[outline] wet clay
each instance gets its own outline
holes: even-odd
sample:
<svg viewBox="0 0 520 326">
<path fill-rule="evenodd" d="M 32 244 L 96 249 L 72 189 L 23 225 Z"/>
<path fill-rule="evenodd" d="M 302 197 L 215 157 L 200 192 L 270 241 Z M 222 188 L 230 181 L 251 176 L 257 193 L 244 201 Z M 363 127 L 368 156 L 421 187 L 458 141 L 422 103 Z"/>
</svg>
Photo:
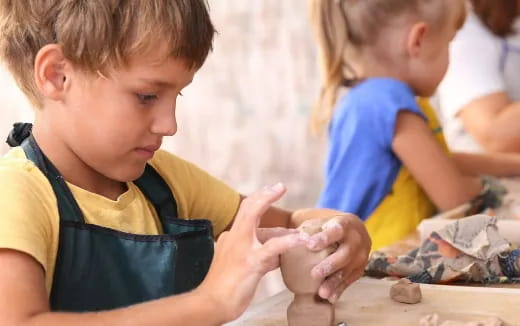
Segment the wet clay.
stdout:
<svg viewBox="0 0 520 326">
<path fill-rule="evenodd" d="M 390 296 L 393 300 L 401 303 L 414 304 L 418 303 L 422 300 L 422 296 L 419 284 L 414 283 L 404 277 L 403 279 L 401 279 L 393 285 L 390 290 Z"/>
<path fill-rule="evenodd" d="M 440 322 L 439 314 L 433 314 L 424 317 L 420 321 L 419 326 L 506 326 L 508 325 L 499 319 L 500 318 L 493 317 L 480 321 L 467 322 L 449 321 Z"/>
<path fill-rule="evenodd" d="M 304 246 L 300 246 L 292 249 L 282 255 L 280 259 L 280 266 L 284 282 L 289 290 L 295 294 L 294 299 L 288 307 L 287 312 L 288 326 L 331 326 L 334 322 L 334 306 L 329 302 L 318 297 L 317 292 L 324 279 L 316 279 L 311 276 L 311 271 L 314 267 L 335 250 L 335 247 L 327 248 L 321 251 L 315 252 L 311 251 Z M 304 223 L 298 229 L 310 235 L 322 232 L 321 224 L 317 225 L 315 221 Z"/>
<path fill-rule="evenodd" d="M 294 299 L 288 307 L 287 312 L 288 322 L 289 326 L 301 325 L 302 326 L 328 326 L 333 325 L 335 315 L 334 306 L 329 302 L 318 297 L 318 296 L 311 294 L 304 294 L 302 295 L 295 295 Z"/>
</svg>

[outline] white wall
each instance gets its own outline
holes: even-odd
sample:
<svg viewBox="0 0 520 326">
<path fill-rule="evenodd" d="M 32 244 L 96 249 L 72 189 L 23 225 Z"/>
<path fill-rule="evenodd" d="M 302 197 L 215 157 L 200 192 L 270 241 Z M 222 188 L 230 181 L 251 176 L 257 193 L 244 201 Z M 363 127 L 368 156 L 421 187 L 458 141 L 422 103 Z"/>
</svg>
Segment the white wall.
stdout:
<svg viewBox="0 0 520 326">
<path fill-rule="evenodd" d="M 9 149 L 5 141 L 10 130 L 13 122 L 20 121 L 33 121 L 33 112 L 26 98 L 16 85 L 10 74 L 9 74 L 4 66 L 0 65 L 0 155 L 4 153 Z"/>
</svg>

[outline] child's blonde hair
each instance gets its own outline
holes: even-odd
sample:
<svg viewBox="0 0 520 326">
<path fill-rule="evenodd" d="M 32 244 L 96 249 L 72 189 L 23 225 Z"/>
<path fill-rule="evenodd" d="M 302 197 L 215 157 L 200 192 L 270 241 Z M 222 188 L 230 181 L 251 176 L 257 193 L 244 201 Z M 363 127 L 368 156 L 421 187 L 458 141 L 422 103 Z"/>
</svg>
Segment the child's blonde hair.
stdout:
<svg viewBox="0 0 520 326">
<path fill-rule="evenodd" d="M 101 72 L 109 68 L 115 68 L 127 64 L 130 57 L 136 55 L 145 55 L 155 48 L 166 46 L 168 56 L 182 59 L 189 69 L 201 67 L 212 47 L 212 42 L 215 31 L 209 16 L 206 0 L 0 0 L 0 58 L 5 61 L 18 84 L 34 105 L 38 108 L 42 106 L 42 100 L 34 81 L 34 63 L 37 53 L 43 46 L 54 43 L 60 45 L 65 57 L 76 67 L 88 72 Z"/>
<path fill-rule="evenodd" d="M 311 126 L 314 132 L 319 133 L 327 126 L 331 119 L 339 90 L 342 85 L 351 86 L 358 78 L 355 63 L 356 50 L 365 45 L 374 45 L 379 39 L 382 30 L 389 27 L 394 20 L 407 14 L 412 16 L 414 15 L 439 27 L 445 22 L 448 1 L 457 1 L 460 5 L 460 15 L 459 28 L 463 24 L 465 17 L 465 8 L 463 0 L 310 0 L 311 20 L 314 28 L 315 36 L 318 42 L 322 77 L 322 84 L 321 93 L 312 113 Z"/>
</svg>

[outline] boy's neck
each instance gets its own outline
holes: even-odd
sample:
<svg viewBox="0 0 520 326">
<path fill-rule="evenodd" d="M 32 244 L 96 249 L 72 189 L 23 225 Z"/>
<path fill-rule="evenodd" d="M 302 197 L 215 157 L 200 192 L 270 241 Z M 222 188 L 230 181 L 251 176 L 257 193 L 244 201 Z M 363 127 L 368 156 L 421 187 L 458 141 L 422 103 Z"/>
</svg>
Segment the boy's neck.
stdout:
<svg viewBox="0 0 520 326">
<path fill-rule="evenodd" d="M 44 128 L 44 124 L 38 123 L 38 116 L 33 127 L 33 134 L 38 144 L 42 151 L 58 170 L 66 181 L 85 190 L 113 200 L 117 200 L 117 198 L 127 190 L 126 184 L 109 178 L 99 173 L 84 162 L 56 135 L 53 133 L 52 128 Z"/>
</svg>

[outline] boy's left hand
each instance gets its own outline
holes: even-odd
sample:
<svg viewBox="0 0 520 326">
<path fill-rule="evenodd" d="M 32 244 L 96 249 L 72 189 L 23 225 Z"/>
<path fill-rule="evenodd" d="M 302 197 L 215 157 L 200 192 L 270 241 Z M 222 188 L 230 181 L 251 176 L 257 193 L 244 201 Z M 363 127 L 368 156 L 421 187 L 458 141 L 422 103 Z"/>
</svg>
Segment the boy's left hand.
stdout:
<svg viewBox="0 0 520 326">
<path fill-rule="evenodd" d="M 355 281 L 360 278 L 363 273 L 368 260 L 371 246 L 371 241 L 367 231 L 362 221 L 354 215 L 348 214 L 342 214 L 329 218 L 322 226 L 323 231 L 312 235 L 307 245 L 310 250 L 315 251 L 320 251 L 335 243 L 339 244 L 337 250 L 312 269 L 311 276 L 318 278 L 326 278 L 322 284 L 318 292 L 319 296 L 330 301 L 331 303 L 335 303 L 347 287 Z"/>
</svg>

